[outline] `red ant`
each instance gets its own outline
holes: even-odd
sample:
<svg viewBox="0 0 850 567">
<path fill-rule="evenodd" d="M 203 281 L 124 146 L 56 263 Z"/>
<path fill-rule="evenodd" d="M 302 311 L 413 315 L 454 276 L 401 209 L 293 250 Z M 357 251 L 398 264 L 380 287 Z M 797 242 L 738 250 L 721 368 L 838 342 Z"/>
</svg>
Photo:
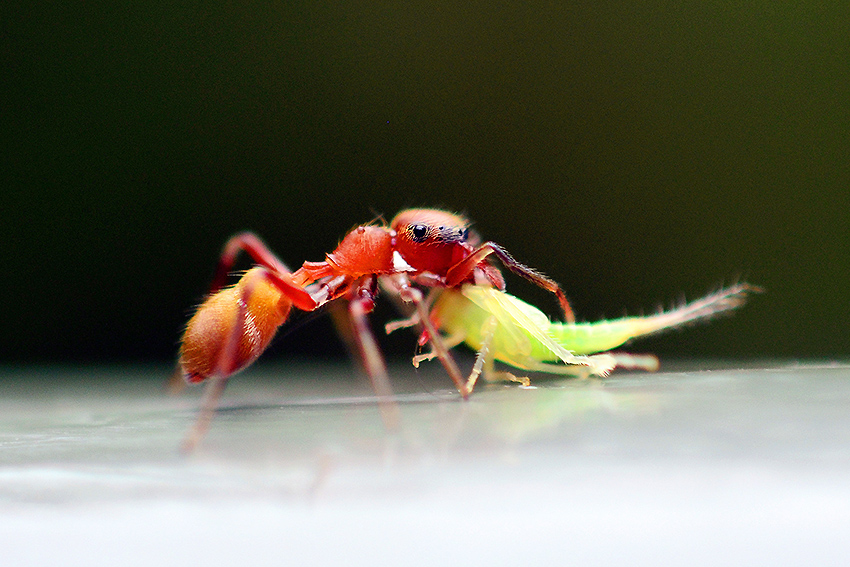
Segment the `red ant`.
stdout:
<svg viewBox="0 0 850 567">
<path fill-rule="evenodd" d="M 568 322 L 575 320 L 568 300 L 556 282 L 517 261 L 502 247 L 492 242 L 478 244 L 479 240 L 469 229 L 469 222 L 459 215 L 432 209 L 411 209 L 400 212 L 388 226 L 371 224 L 354 228 L 322 262 L 306 262 L 294 274 L 252 233 L 239 233 L 228 240 L 221 255 L 209 296 L 189 321 L 181 341 L 179 364 L 183 376 L 190 384 L 212 379 L 196 423 L 183 447 L 190 450 L 203 436 L 229 377 L 252 363 L 265 350 L 279 326 L 285 322 L 293 305 L 303 311 L 312 311 L 333 300 L 343 298 L 347 304 L 354 339 L 374 388 L 382 402 L 382 414 L 388 427 L 394 427 L 398 419 L 396 406 L 388 401 L 392 394 L 384 361 L 368 323 L 367 316 L 373 309 L 379 282 L 406 303 L 411 303 L 436 354 L 464 399 L 469 395 L 465 381 L 430 320 L 426 301 L 418 287 L 457 287 L 465 282 L 505 289 L 505 283 L 500 271 L 489 263 L 489 256 L 494 255 L 509 269 L 556 295 Z M 247 271 L 235 286 L 224 288 L 227 277 L 240 251 L 246 251 L 258 265 Z"/>
</svg>

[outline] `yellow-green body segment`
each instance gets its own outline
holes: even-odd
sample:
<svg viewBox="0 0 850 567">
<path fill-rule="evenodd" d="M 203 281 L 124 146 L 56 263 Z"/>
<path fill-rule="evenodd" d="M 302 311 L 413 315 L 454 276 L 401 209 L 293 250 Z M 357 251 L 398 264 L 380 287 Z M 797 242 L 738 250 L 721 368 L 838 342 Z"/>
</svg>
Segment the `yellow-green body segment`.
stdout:
<svg viewBox="0 0 850 567">
<path fill-rule="evenodd" d="M 445 334 L 450 345 L 464 342 L 473 349 L 479 352 L 486 347 L 491 358 L 521 369 L 550 371 L 562 373 L 563 365 L 544 364 L 563 362 L 574 364 L 585 355 L 605 352 L 618 347 L 632 339 L 677 327 L 701 319 L 705 319 L 735 308 L 744 303 L 747 293 L 759 290 L 746 284 L 734 285 L 672 310 L 645 317 L 632 317 L 588 323 L 565 323 L 553 322 L 539 309 L 507 293 L 489 287 L 467 284 L 458 289 L 444 289 L 434 304 L 431 314 L 435 326 Z"/>
</svg>

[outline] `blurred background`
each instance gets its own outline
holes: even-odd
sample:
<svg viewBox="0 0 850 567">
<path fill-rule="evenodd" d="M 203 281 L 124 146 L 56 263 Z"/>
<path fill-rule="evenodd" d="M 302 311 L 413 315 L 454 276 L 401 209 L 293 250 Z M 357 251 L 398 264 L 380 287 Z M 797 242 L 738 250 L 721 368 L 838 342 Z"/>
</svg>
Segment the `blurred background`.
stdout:
<svg viewBox="0 0 850 567">
<path fill-rule="evenodd" d="M 632 350 L 687 357 L 831 359 L 850 355 L 850 229 L 848 224 L 850 177 L 850 12 L 845 3 L 595 2 L 230 2 L 7 2 L 2 10 L 2 85 L 0 195 L 3 290 L 0 363 L 167 361 L 173 357 L 182 326 L 206 290 L 221 246 L 229 235 L 245 228 L 258 232 L 290 267 L 322 259 L 351 227 L 412 206 L 441 207 L 468 214 L 481 234 L 562 283 L 581 319 L 639 314 L 743 278 L 767 289 L 732 318 L 638 344 Z M 298 316 L 270 356 L 346 356 L 327 317 Z M 509 290 L 556 315 L 556 302 L 525 282 L 509 278 Z M 389 354 L 406 357 L 414 352 L 412 334 L 381 339 Z M 375 316 L 376 327 L 394 314 L 383 304 Z"/>
</svg>

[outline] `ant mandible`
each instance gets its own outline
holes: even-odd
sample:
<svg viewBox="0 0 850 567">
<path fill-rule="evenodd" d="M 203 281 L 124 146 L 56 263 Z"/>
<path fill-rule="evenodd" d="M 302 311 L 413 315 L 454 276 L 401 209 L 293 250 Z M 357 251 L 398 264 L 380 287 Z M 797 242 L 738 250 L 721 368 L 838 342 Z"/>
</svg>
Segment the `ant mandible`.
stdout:
<svg viewBox="0 0 850 567">
<path fill-rule="evenodd" d="M 292 273 L 255 234 L 245 231 L 230 238 L 223 249 L 209 295 L 188 323 L 182 339 L 179 354 L 180 371 L 187 382 L 196 383 L 211 379 L 198 418 L 184 445 L 185 451 L 193 448 L 205 433 L 229 377 L 251 364 L 267 347 L 279 326 L 285 322 L 293 306 L 305 311 L 312 311 L 329 302 L 340 298 L 346 301 L 355 341 L 374 389 L 378 395 L 384 420 L 391 429 L 398 422 L 397 407 L 389 401 L 392 393 L 383 358 L 368 324 L 367 315 L 373 310 L 378 291 L 378 281 L 405 302 L 412 304 L 436 354 L 464 399 L 469 395 L 465 380 L 430 320 L 423 294 L 417 286 L 454 288 L 466 283 L 491 286 L 504 291 L 505 283 L 500 271 L 489 263 L 489 256 L 495 256 L 510 270 L 556 295 L 568 322 L 575 320 L 568 300 L 557 283 L 536 271 L 518 262 L 502 247 L 492 242 L 483 243 L 470 231 L 468 220 L 459 215 L 436 209 L 411 209 L 400 212 L 387 226 L 371 224 L 356 227 L 347 234 L 333 252 L 320 262 L 306 262 Z M 243 250 L 258 264 L 243 275 L 235 286 L 223 287 L 238 255 Z"/>
</svg>

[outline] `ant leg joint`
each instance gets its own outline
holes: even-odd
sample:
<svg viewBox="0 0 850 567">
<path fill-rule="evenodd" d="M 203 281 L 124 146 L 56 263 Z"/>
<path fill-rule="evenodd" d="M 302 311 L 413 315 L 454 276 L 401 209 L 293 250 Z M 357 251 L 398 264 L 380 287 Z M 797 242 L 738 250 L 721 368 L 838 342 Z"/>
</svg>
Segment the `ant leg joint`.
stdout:
<svg viewBox="0 0 850 567">
<path fill-rule="evenodd" d="M 405 285 L 399 288 L 399 295 L 402 300 L 407 303 L 411 303 L 418 304 L 422 302 L 424 298 L 420 290 L 416 288 Z"/>
</svg>

